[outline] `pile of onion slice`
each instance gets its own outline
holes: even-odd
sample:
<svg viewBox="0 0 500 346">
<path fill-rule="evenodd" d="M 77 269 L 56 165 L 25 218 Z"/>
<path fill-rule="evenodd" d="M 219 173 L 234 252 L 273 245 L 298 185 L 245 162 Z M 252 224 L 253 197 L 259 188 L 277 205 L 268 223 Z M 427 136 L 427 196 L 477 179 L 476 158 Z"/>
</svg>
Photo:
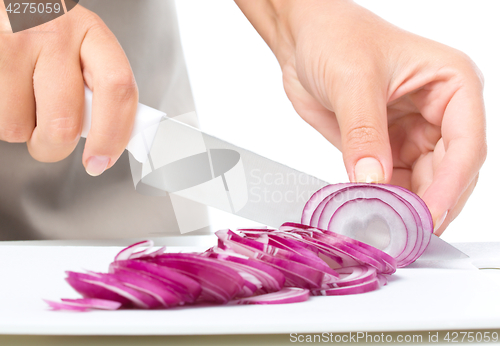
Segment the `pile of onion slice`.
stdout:
<svg viewBox="0 0 500 346">
<path fill-rule="evenodd" d="M 120 251 L 109 266 L 108 273 L 87 272 L 81 273 L 68 271 L 66 281 L 84 298 L 78 299 L 63 299 L 59 302 L 45 300 L 53 310 L 87 311 L 91 309 L 115 310 L 121 308 L 160 309 L 201 303 L 224 304 L 279 304 L 304 302 L 312 295 L 347 295 L 373 291 L 388 283 L 387 275 L 412 262 L 425 250 L 432 232 L 432 220 L 425 204 L 413 193 L 395 186 L 372 184 L 338 184 L 325 187 L 314 194 L 305 206 L 301 224 L 285 223 L 278 229 L 261 228 L 257 229 L 221 230 L 216 233 L 218 244 L 202 253 L 168 253 L 165 248 L 153 249 L 153 243 L 148 240 L 134 244 Z"/>
</svg>

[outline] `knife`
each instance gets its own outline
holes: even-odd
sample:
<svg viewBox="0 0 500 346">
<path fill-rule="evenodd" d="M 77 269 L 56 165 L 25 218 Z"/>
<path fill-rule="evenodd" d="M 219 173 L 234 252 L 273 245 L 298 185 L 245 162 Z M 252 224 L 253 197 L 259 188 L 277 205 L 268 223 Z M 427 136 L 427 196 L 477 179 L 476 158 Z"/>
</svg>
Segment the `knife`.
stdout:
<svg viewBox="0 0 500 346">
<path fill-rule="evenodd" d="M 165 113 L 139 103 L 132 134 L 128 147 L 132 176 L 137 189 L 155 189 L 159 192 L 168 193 L 173 202 L 180 198 L 219 209 L 276 228 L 286 221 L 299 223 L 305 204 L 314 193 L 329 183 L 219 139 L 173 118 L 169 118 Z M 433 234 L 429 246 L 423 255 L 431 259 L 453 259 L 469 257 Z M 82 137 L 87 137 L 91 124 L 92 91 L 85 87 L 85 110 Z M 176 210 L 176 216 L 179 222 L 182 212 Z"/>
</svg>

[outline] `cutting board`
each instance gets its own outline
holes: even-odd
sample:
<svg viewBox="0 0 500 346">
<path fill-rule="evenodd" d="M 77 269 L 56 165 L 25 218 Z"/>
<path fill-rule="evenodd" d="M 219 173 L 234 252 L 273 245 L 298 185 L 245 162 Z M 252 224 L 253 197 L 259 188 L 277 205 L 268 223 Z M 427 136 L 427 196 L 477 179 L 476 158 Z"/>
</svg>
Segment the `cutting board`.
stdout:
<svg viewBox="0 0 500 346">
<path fill-rule="evenodd" d="M 144 311 L 139 310 L 97 311 L 83 313 L 51 311 L 41 299 L 77 298 L 78 294 L 64 281 L 64 270 L 81 271 L 85 269 L 97 271 L 106 271 L 108 265 L 121 247 L 105 246 L 71 246 L 69 242 L 56 246 L 41 242 L 33 242 L 26 245 L 0 242 L 0 334 L 103 335 L 170 335 L 304 333 L 364 331 L 402 331 L 460 329 L 500 329 L 500 286 L 473 265 L 471 260 L 444 262 L 416 262 L 408 268 L 400 269 L 390 277 L 388 284 L 377 291 L 358 295 L 331 297 L 311 297 L 308 302 L 294 304 L 261 306 L 217 306 L 183 307 L 166 310 Z M 172 246 L 169 251 L 194 251 L 196 247 Z M 500 244 L 485 244 L 491 253 L 500 253 Z"/>
</svg>

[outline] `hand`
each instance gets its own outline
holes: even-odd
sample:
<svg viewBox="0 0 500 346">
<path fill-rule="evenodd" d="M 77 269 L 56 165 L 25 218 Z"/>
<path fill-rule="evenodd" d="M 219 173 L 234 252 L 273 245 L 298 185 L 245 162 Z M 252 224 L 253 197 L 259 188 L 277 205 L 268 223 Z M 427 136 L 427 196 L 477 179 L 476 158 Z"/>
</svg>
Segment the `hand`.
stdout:
<svg viewBox="0 0 500 346">
<path fill-rule="evenodd" d="M 412 190 L 422 197 L 432 212 L 436 234 L 440 235 L 451 221 L 459 214 L 475 186 L 480 168 L 486 158 L 485 115 L 482 95 L 483 81 L 481 73 L 466 55 L 454 49 L 399 29 L 351 1 L 346 0 L 272 1 L 241 1 L 237 3 L 275 53 L 282 68 L 285 91 L 299 115 L 333 144 L 342 151 L 345 165 L 351 181 L 391 183 Z"/>
<path fill-rule="evenodd" d="M 0 87 L 0 140 L 12 143 L 26 143 L 32 157 L 41 162 L 55 162 L 66 158 L 75 148 L 80 138 L 83 118 L 84 98 L 84 82 L 94 92 L 91 129 L 87 139 L 82 159 L 88 173 L 94 176 L 113 166 L 125 148 L 132 130 L 138 99 L 138 93 L 133 74 L 127 59 L 117 40 L 105 25 L 96 15 L 80 6 L 60 17 L 43 25 L 18 33 L 12 34 L 3 2 L 0 1 Z"/>
</svg>

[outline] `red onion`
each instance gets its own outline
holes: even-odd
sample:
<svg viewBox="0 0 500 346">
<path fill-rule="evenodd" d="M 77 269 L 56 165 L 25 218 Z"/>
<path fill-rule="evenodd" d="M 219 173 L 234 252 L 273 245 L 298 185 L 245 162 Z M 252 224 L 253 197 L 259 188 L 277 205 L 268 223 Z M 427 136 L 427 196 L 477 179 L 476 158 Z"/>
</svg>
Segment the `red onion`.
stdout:
<svg viewBox="0 0 500 346">
<path fill-rule="evenodd" d="M 398 267 L 403 267 L 415 261 L 425 250 L 430 240 L 433 229 L 432 218 L 424 202 L 415 194 L 403 188 L 389 185 L 346 183 L 326 186 L 315 193 L 307 203 L 303 211 L 301 223 L 325 229 L 371 245 L 385 252 L 395 258 Z"/>
<path fill-rule="evenodd" d="M 255 229 L 223 230 L 216 232 L 218 244 L 203 253 L 165 253 L 165 247 L 153 251 L 153 242 L 146 240 L 129 246 L 119 252 L 109 267 L 109 273 L 88 273 L 67 272 L 67 282 L 85 298 L 79 299 L 64 299 L 60 302 L 46 301 L 53 310 L 87 311 L 93 309 L 114 310 L 120 308 L 160 309 L 202 302 L 222 304 L 278 304 L 303 302 L 311 295 L 343 295 L 370 292 L 388 283 L 386 275 L 394 273 L 397 267 L 402 267 L 412 262 L 422 254 L 429 242 L 432 231 L 432 219 L 426 206 L 418 196 L 400 187 L 376 184 L 339 184 L 328 186 L 316 192 L 306 204 L 302 217 L 302 224 L 285 223 L 278 229 L 259 228 Z"/>
</svg>

